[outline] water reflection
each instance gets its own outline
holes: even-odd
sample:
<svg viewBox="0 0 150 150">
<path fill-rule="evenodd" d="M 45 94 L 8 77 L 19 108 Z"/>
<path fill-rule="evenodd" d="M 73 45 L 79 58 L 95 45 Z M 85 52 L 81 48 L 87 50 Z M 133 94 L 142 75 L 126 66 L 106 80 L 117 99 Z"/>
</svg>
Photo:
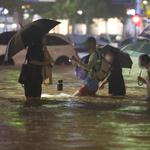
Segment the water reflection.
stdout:
<svg viewBox="0 0 150 150">
<path fill-rule="evenodd" d="M 131 149 L 135 150 L 142 149 L 148 150 L 150 146 L 150 122 L 149 118 L 150 114 L 150 102 L 145 101 L 146 91 L 145 86 L 141 87 L 137 87 L 136 78 L 140 70 L 135 63 L 130 75 L 128 70 L 123 70 L 127 88 L 127 96 L 118 96 L 114 97 L 107 95 L 108 91 L 107 87 L 104 91 L 98 93 L 98 97 L 73 97 L 72 93 L 78 89 L 83 84 L 83 80 L 79 80 L 74 76 L 73 67 L 71 66 L 66 67 L 58 66 L 54 67 L 53 74 L 54 84 L 51 86 L 43 86 L 43 90 L 42 101 L 37 101 L 25 102 L 24 91 L 20 84 L 17 83 L 19 72 L 18 67 L 1 67 L 0 74 L 1 75 L 0 82 L 1 82 L 0 87 L 0 150 L 55 150 L 83 150 L 106 149 Z M 58 92 L 56 87 L 58 79 L 63 79 L 64 83 L 64 92 Z M 137 58 L 133 58 L 133 61 L 137 62 Z"/>
</svg>

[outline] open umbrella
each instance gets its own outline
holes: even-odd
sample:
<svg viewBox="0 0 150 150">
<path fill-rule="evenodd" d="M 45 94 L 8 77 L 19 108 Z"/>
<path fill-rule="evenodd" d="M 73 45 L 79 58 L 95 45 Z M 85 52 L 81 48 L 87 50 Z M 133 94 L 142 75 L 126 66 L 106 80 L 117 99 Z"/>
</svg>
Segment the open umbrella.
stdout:
<svg viewBox="0 0 150 150">
<path fill-rule="evenodd" d="M 150 39 L 150 26 L 149 26 L 138 36 L 140 36 Z"/>
<path fill-rule="evenodd" d="M 138 41 L 140 42 L 135 42 L 128 45 L 122 49 L 120 50 L 124 52 L 130 53 L 130 55 L 137 56 L 138 56 L 139 53 L 139 56 L 141 52 L 142 53 L 150 55 L 150 42 L 144 42 L 140 41 L 142 42 Z"/>
<path fill-rule="evenodd" d="M 60 23 L 56 21 L 47 19 L 42 19 L 35 21 L 21 28 L 12 38 L 9 42 L 9 43 L 6 49 L 5 57 L 5 61 L 7 61 L 11 58 L 16 54 L 27 47 L 28 46 L 32 43 L 38 38 L 41 37 L 47 33 L 53 28 Z"/>
<path fill-rule="evenodd" d="M 132 68 L 132 65 L 133 63 L 128 53 L 127 53 L 120 51 L 120 49 L 113 47 L 109 45 L 106 45 L 99 48 L 102 50 L 99 50 L 103 53 L 104 53 L 108 50 L 109 50 L 118 54 L 119 61 L 122 68 Z"/>
</svg>

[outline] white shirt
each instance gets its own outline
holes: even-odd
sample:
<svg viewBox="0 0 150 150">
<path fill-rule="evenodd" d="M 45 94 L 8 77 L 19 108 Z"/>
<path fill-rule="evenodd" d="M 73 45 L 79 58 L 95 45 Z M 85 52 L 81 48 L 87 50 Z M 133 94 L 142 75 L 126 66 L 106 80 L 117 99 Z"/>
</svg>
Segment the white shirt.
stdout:
<svg viewBox="0 0 150 150">
<path fill-rule="evenodd" d="M 146 85 L 147 85 L 147 98 L 150 98 L 150 66 L 147 70 Z"/>
</svg>

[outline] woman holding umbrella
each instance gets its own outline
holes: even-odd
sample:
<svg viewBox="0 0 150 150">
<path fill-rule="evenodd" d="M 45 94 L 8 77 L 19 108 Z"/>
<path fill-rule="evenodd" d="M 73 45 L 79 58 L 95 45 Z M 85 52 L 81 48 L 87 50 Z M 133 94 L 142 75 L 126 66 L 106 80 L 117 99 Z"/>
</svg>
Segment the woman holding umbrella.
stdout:
<svg viewBox="0 0 150 150">
<path fill-rule="evenodd" d="M 105 57 L 107 61 L 111 63 L 112 71 L 109 77 L 104 81 L 103 81 L 99 87 L 99 91 L 100 90 L 104 89 L 104 85 L 109 82 L 109 94 L 118 95 L 125 95 L 126 93 L 124 81 L 122 73 L 122 71 L 119 60 L 118 55 L 118 54 L 112 51 L 107 51 Z"/>
<path fill-rule="evenodd" d="M 46 59 L 48 60 L 44 61 L 44 53 L 42 47 L 43 49 L 42 37 L 46 34 L 57 25 L 61 23 L 59 22 L 54 20 L 44 19 L 39 19 L 22 27 L 13 37 L 9 42 L 9 43 L 6 50 L 5 57 L 5 61 L 7 61 L 10 59 L 19 52 L 28 47 L 28 51 L 26 56 L 26 60 L 27 60 L 29 65 L 27 65 L 23 64 L 19 80 L 18 82 L 25 85 L 25 95 L 27 100 L 36 99 L 40 99 L 41 95 L 41 85 L 43 80 L 41 72 L 42 72 L 42 67 L 43 65 L 47 65 L 51 63 L 51 59 Z M 30 67 L 33 69 L 29 69 Z M 29 72 L 28 69 L 30 70 Z M 26 81 L 27 79 L 27 83 Z"/>
<path fill-rule="evenodd" d="M 43 47 L 42 38 L 38 38 L 34 43 L 29 46 L 28 51 L 26 57 L 27 63 L 33 66 L 34 72 L 36 75 L 37 76 L 33 76 L 29 74 L 28 81 L 28 82 L 24 84 L 25 90 L 26 101 L 27 100 L 40 100 L 41 97 L 42 87 L 41 87 L 43 79 L 42 74 L 41 75 L 43 65 L 47 65 L 51 63 L 51 59 L 46 59 L 48 60 L 44 61 L 44 54 Z"/>
</svg>

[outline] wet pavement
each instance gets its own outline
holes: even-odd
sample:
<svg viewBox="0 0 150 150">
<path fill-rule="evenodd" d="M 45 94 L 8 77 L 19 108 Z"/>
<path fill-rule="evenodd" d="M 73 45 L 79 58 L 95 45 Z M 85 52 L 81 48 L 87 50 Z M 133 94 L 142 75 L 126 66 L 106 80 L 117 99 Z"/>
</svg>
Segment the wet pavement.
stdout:
<svg viewBox="0 0 150 150">
<path fill-rule="evenodd" d="M 97 97 L 78 97 L 76 98 L 71 96 L 83 83 L 83 81 L 76 78 L 73 71 L 73 66 L 55 66 L 53 70 L 53 80 L 54 84 L 50 86 L 43 86 L 42 101 L 37 101 L 25 102 L 23 87 L 17 82 L 18 79 L 20 67 L 14 66 L 1 66 L 0 69 L 0 150 L 150 150 L 150 102 L 145 101 L 146 93 L 146 86 L 138 87 L 136 78 L 140 71 L 136 63 L 129 75 L 130 70 L 124 69 L 123 72 L 127 89 L 127 96 L 111 96 L 107 94 L 108 92 L 107 85 L 105 90 L 97 92 Z M 57 91 L 57 79 L 63 79 L 64 83 L 64 89 L 61 93 Z M 137 58 L 133 58 L 133 62 L 137 62 Z M 141 76 L 145 76 L 146 72 Z"/>
</svg>

